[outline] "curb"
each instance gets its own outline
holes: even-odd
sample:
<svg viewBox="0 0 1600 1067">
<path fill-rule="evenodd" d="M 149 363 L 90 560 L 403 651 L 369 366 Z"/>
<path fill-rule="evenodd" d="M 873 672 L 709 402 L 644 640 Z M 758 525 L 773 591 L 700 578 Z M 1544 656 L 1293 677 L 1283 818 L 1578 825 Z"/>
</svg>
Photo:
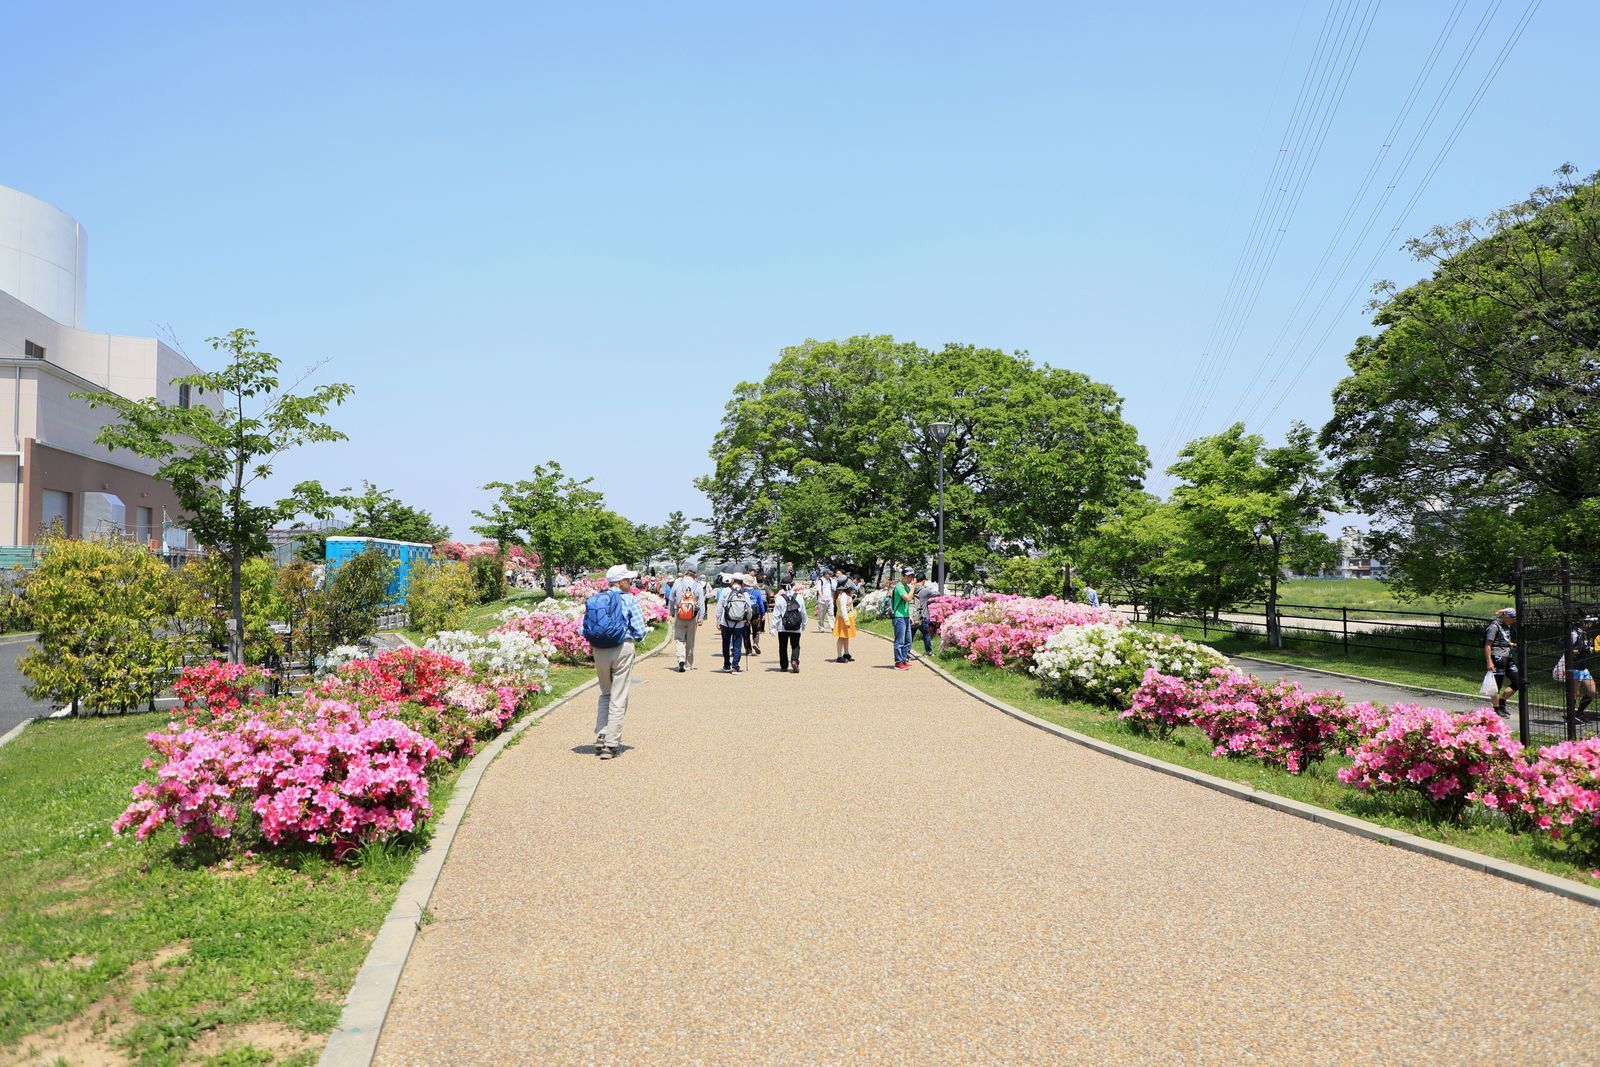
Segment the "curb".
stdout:
<svg viewBox="0 0 1600 1067">
<path fill-rule="evenodd" d="M 994 698 L 963 682 L 929 660 L 919 657 L 918 662 L 973 698 L 1024 723 L 1110 757 L 1220 792 L 1235 798 L 1363 838 L 1387 844 L 1600 908 L 1600 890 L 1559 876 L 1395 830 L 1386 827 L 1137 753 L 1046 721 Z"/>
<path fill-rule="evenodd" d="M 444 812 L 435 823 L 433 836 L 424 848 L 380 928 L 346 998 L 338 1026 L 330 1036 L 318 1063 L 320 1067 L 367 1067 L 374 1059 L 382 1028 L 412 946 L 422 926 L 426 909 L 456 834 L 479 784 L 493 761 L 510 742 L 552 712 L 599 685 L 592 677 L 549 705 L 529 714 L 496 738 L 471 759 L 456 784 Z M 637 658 L 641 661 L 671 646 L 668 639 Z"/>
<path fill-rule="evenodd" d="M 1461 693 L 1442 690 L 1410 684 L 1389 681 L 1286 662 L 1251 656 L 1229 656 L 1230 660 L 1259 663 L 1275 667 L 1308 672 L 1385 687 L 1400 689 L 1430 695 L 1468 701 L 1483 699 L 1479 694 Z"/>
<path fill-rule="evenodd" d="M 0 748 L 17 738 L 30 723 L 36 721 L 36 716 L 24 719 L 2 736 L 0 736 Z"/>
</svg>

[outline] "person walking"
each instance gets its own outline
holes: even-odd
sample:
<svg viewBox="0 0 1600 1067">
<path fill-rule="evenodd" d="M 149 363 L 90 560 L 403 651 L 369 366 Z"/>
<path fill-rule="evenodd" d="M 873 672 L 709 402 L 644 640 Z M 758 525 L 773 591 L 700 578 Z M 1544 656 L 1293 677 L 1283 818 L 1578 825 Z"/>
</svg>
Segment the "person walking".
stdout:
<svg viewBox="0 0 1600 1067">
<path fill-rule="evenodd" d="M 629 698 L 631 671 L 635 661 L 635 642 L 642 639 L 647 632 L 641 605 L 632 592 L 632 583 L 639 575 L 621 563 L 608 569 L 606 576 L 611 588 L 594 593 L 587 599 L 582 626 L 583 635 L 591 645 L 599 689 L 595 747 L 600 760 L 614 758 L 619 747 Z"/>
<path fill-rule="evenodd" d="M 799 674 L 800 650 L 800 639 L 806 625 L 808 615 L 803 594 L 794 587 L 794 582 L 790 580 L 783 583 L 773 602 L 773 627 L 777 634 L 778 640 L 780 671 Z"/>
<path fill-rule="evenodd" d="M 1569 633 L 1565 655 L 1567 683 L 1576 701 L 1575 716 L 1578 721 L 1587 723 L 1600 721 L 1600 714 L 1591 713 L 1587 710 L 1596 697 L 1596 684 L 1592 667 L 1595 650 L 1594 628 L 1600 619 L 1592 615 L 1585 615 Z"/>
<path fill-rule="evenodd" d="M 1506 714 L 1505 705 L 1508 697 L 1519 689 L 1521 684 L 1514 653 L 1516 643 L 1513 628 L 1516 621 L 1516 610 L 1512 607 L 1505 607 L 1498 611 L 1486 630 L 1484 648 L 1487 671 L 1493 673 L 1497 692 L 1491 702 L 1491 708 L 1499 715 Z"/>
<path fill-rule="evenodd" d="M 854 662 L 854 658 L 850 651 L 850 642 L 856 634 L 856 616 L 854 602 L 847 583 L 842 583 L 834 589 L 833 612 L 833 633 L 836 639 L 836 663 L 845 663 Z"/>
<path fill-rule="evenodd" d="M 767 631 L 767 621 L 768 599 L 763 585 L 764 579 L 759 578 L 750 584 L 749 592 L 753 605 L 753 611 L 750 623 L 746 630 L 745 644 L 747 653 L 753 652 L 757 657 L 762 654 L 759 644 L 761 635 Z"/>
<path fill-rule="evenodd" d="M 893 632 L 894 667 L 899 670 L 910 670 L 911 648 L 911 631 L 912 587 L 914 583 L 914 573 L 910 566 L 902 569 L 900 580 L 893 587 L 890 594 Z"/>
<path fill-rule="evenodd" d="M 914 596 L 914 621 L 913 636 L 920 629 L 926 655 L 932 655 L 932 640 L 931 600 L 937 591 L 936 586 L 928 578 L 918 575 Z"/>
<path fill-rule="evenodd" d="M 824 632 L 833 628 L 835 596 L 836 587 L 831 569 L 824 567 L 816 581 L 815 597 L 818 608 L 818 632 Z"/>
<path fill-rule="evenodd" d="M 744 587 L 744 576 L 740 574 L 729 575 L 730 586 L 718 600 L 717 619 L 722 638 L 723 673 L 740 673 L 746 630 L 754 607 L 749 594 Z"/>
<path fill-rule="evenodd" d="M 706 596 L 704 584 L 699 581 L 697 570 L 691 566 L 667 588 L 668 609 L 673 621 L 673 633 L 679 673 L 694 669 L 695 645 L 698 630 L 706 615 Z"/>
<path fill-rule="evenodd" d="M 1099 608 L 1101 605 L 1100 597 L 1096 589 L 1090 585 L 1085 584 L 1084 593 L 1084 603 L 1091 608 Z"/>
</svg>

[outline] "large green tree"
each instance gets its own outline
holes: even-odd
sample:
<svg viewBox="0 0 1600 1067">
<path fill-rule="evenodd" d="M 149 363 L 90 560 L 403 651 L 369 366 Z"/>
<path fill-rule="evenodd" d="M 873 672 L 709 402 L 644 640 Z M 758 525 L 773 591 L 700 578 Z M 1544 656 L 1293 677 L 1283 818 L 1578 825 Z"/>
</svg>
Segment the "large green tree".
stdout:
<svg viewBox="0 0 1600 1067">
<path fill-rule="evenodd" d="M 712 449 L 715 472 L 698 483 L 713 504 L 711 522 L 718 549 L 730 557 L 752 552 L 796 560 L 842 562 L 868 575 L 890 560 L 919 560 L 933 553 L 936 542 L 938 446 L 929 425 L 940 420 L 953 425 L 945 446 L 947 555 L 952 573 L 971 573 L 995 537 L 1035 551 L 1069 551 L 1127 492 L 1137 489 L 1147 460 L 1113 390 L 1076 372 L 1035 364 L 1027 355 L 952 343 L 935 352 L 885 336 L 860 336 L 841 341 L 810 341 L 784 350 L 762 381 L 737 386 Z"/>
<path fill-rule="evenodd" d="M 1168 473 L 1183 480 L 1171 493 L 1179 524 L 1178 556 L 1189 564 L 1187 576 L 1200 608 L 1216 611 L 1242 601 L 1266 598 L 1269 643 L 1281 644 L 1276 608 L 1279 578 L 1288 567 L 1307 571 L 1336 559 L 1336 548 L 1320 528 L 1335 497 L 1311 430 L 1295 422 L 1281 447 L 1268 448 L 1260 436 L 1246 433 L 1240 422 L 1220 434 L 1199 438 L 1184 447 Z"/>
<path fill-rule="evenodd" d="M 1515 555 L 1600 559 L 1600 189 L 1597 174 L 1581 181 L 1565 166 L 1556 183 L 1493 215 L 1436 229 L 1408 245 L 1416 258 L 1433 266 L 1432 276 L 1402 290 L 1383 284 L 1374 322 L 1382 332 L 1360 338 L 1348 359 L 1351 372 L 1335 389 L 1333 415 L 1321 438 L 1336 464 L 1338 485 L 1351 504 L 1373 515 L 1371 542 L 1404 593 L 1452 598 L 1509 585 Z"/>
<path fill-rule="evenodd" d="M 1146 610 L 1151 618 L 1159 618 L 1167 609 L 1188 604 L 1187 586 L 1196 578 L 1195 567 L 1179 552 L 1182 526 L 1175 505 L 1143 492 L 1126 495 L 1112 514 L 1106 517 L 1084 543 L 1080 555 L 1083 579 L 1099 586 L 1105 601 L 1129 604 L 1136 612 Z"/>
<path fill-rule="evenodd" d="M 232 627 L 230 659 L 242 663 L 244 628 L 241 587 L 243 561 L 269 552 L 268 529 L 304 514 L 325 518 L 342 500 L 313 480 L 302 481 L 281 499 L 258 501 L 248 495 L 252 487 L 271 476 L 275 459 L 287 450 L 308 443 L 344 440 L 346 436 L 322 421 L 329 409 L 343 402 L 353 390 L 346 384 L 330 384 L 301 393 L 296 390 L 309 374 L 287 389 L 280 387 L 278 358 L 258 348 L 253 330 L 238 329 L 208 342 L 227 359 L 221 370 L 177 377 L 172 383 L 184 387 L 194 403 L 168 404 L 154 398 L 136 400 L 109 393 L 74 394 L 94 407 L 112 407 L 121 420 L 100 430 L 95 440 L 109 448 L 120 448 L 157 461 L 156 476 L 170 483 L 185 513 L 184 524 L 202 545 L 228 559 Z"/>
</svg>

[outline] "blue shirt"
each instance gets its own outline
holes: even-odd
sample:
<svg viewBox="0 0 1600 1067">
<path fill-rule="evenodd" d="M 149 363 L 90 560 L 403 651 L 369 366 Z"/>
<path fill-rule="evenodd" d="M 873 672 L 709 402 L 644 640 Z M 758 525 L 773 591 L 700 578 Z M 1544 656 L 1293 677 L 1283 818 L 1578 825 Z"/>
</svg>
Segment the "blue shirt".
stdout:
<svg viewBox="0 0 1600 1067">
<path fill-rule="evenodd" d="M 637 597 L 630 593 L 621 596 L 622 605 L 627 618 L 627 640 L 634 641 L 641 640 L 646 636 L 647 630 L 641 605 Z"/>
<path fill-rule="evenodd" d="M 759 588 L 753 588 L 748 590 L 753 602 L 756 614 L 761 615 L 766 615 L 766 603 L 765 598 Z"/>
</svg>

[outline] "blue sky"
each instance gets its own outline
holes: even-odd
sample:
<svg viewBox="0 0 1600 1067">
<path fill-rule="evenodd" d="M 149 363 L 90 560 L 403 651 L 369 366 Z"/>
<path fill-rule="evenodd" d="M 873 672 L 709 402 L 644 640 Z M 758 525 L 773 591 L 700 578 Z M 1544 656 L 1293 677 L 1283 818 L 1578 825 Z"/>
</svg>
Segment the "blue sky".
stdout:
<svg viewBox="0 0 1600 1067">
<path fill-rule="evenodd" d="M 1113 384 L 1152 452 L 1180 429 L 1214 433 L 1250 401 L 1246 388 L 1279 332 L 1295 338 L 1305 320 L 1289 318 L 1448 17 L 1460 19 L 1357 215 L 1366 216 L 1480 21 L 1484 32 L 1368 241 L 1333 246 L 1354 256 L 1281 383 L 1306 359 L 1304 376 L 1255 428 L 1275 438 L 1293 417 L 1319 425 L 1351 342 L 1365 329 L 1361 266 L 1404 283 L 1418 276 L 1399 238 L 1516 200 L 1567 160 L 1586 172 L 1600 165 L 1591 76 L 1600 4 L 1545 0 L 1396 237 L 1385 236 L 1525 10 L 1527 0 L 1290 0 L 1281 4 L 815 4 L 770 11 L 759 5 L 374 5 L 31 4 L 10 6 L 0 181 L 56 204 L 89 230 L 89 327 L 146 336 L 164 323 L 205 363 L 205 337 L 247 325 L 292 369 L 327 358 L 321 380 L 352 382 L 357 395 L 334 419 L 352 439 L 284 459 L 282 481 L 316 475 L 335 487 L 371 478 L 464 534 L 484 481 L 517 478 L 548 457 L 595 479 L 612 505 L 640 522 L 705 508 L 693 487 L 732 385 L 761 377 L 781 347 L 809 338 L 885 332 L 935 347 L 952 340 L 1020 350 Z M 1370 25 L 1334 111 L 1319 154 L 1302 141 L 1303 191 L 1235 345 L 1206 346 L 1328 15 L 1336 26 Z M 1204 412 L 1187 387 L 1206 350 L 1227 352 Z"/>
</svg>

